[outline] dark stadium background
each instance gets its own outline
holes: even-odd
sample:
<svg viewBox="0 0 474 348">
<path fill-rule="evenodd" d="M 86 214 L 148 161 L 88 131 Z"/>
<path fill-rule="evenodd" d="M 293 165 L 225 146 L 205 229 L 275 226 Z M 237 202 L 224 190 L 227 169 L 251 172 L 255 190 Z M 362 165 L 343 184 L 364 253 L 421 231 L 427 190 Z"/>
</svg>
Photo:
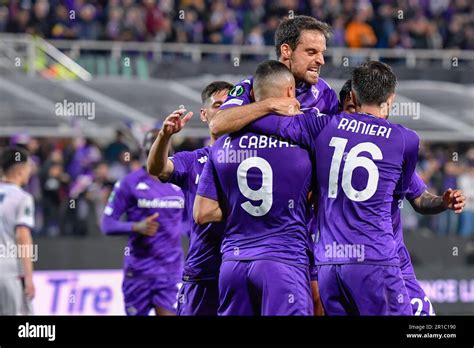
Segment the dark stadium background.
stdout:
<svg viewBox="0 0 474 348">
<path fill-rule="evenodd" d="M 397 101 L 413 109 L 391 118 L 417 131 L 422 140 L 418 170 L 432 192 L 439 194 L 449 187 L 461 188 L 470 200 L 463 214 L 474 216 L 474 3 L 468 0 L 344 1 L 272 1 L 256 0 L 202 1 L 144 0 L 84 1 L 80 0 L 50 1 L 0 1 L 0 147 L 13 144 L 27 147 L 34 155 L 36 169 L 27 190 L 35 196 L 37 225 L 33 237 L 39 248 L 39 257 L 35 265 L 37 294 L 35 307 L 38 314 L 106 314 L 123 313 L 120 286 L 125 239 L 101 236 L 98 220 L 114 182 L 143 163 L 139 148 L 144 132 L 159 125 L 165 116 L 182 105 L 196 113 L 187 128 L 175 141 L 174 151 L 196 149 L 207 141 L 207 129 L 197 116 L 200 105 L 200 90 L 212 80 L 224 80 L 234 83 L 251 74 L 259 61 L 274 57 L 273 35 L 280 18 L 301 14 L 311 15 L 332 25 L 334 34 L 327 51 L 321 75 L 337 92 L 348 77 L 351 68 L 368 59 L 379 59 L 392 65 L 399 78 Z M 450 212 L 435 216 L 419 217 L 406 201 L 402 209 L 405 237 L 417 273 L 438 314 L 474 314 L 474 226 Z M 94 115 L 60 116 L 57 105 L 64 102 L 85 103 L 94 107 Z M 92 289 L 92 294 L 112 292 L 111 299 L 99 303 L 92 297 L 70 304 L 70 294 L 80 295 L 85 288 Z"/>
</svg>

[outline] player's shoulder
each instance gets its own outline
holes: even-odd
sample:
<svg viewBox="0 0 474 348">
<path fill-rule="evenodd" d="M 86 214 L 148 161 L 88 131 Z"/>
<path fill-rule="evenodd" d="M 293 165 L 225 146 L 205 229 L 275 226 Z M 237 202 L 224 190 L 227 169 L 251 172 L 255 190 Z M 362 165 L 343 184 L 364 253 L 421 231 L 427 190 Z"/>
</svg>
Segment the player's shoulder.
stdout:
<svg viewBox="0 0 474 348">
<path fill-rule="evenodd" d="M 319 91 L 324 92 L 331 93 L 335 93 L 335 92 L 331 86 L 330 87 L 329 83 L 322 78 L 319 78 L 317 83 L 314 85 Z"/>
<path fill-rule="evenodd" d="M 245 93 L 250 91 L 252 89 L 253 81 L 253 76 L 248 76 L 233 86 L 233 88 L 229 91 L 228 95 L 231 97 L 239 97 Z"/>
<path fill-rule="evenodd" d="M 389 123 L 396 129 L 397 129 L 404 138 L 407 139 L 419 140 L 419 136 L 417 132 L 403 125 L 394 123 Z"/>
<path fill-rule="evenodd" d="M 400 124 L 391 123 L 392 127 L 399 132 L 400 136 L 400 140 L 403 141 L 404 147 L 406 149 L 418 149 L 419 147 L 420 140 L 419 136 L 416 131 L 415 131 Z"/>
<path fill-rule="evenodd" d="M 117 189 L 121 187 L 132 186 L 134 182 L 138 181 L 143 177 L 148 175 L 147 171 L 142 167 L 127 174 L 115 183 L 114 188 Z"/>
<path fill-rule="evenodd" d="M 0 187 L 4 188 L 3 189 L 2 191 L 6 191 L 8 195 L 10 195 L 14 197 L 19 201 L 27 199 L 32 200 L 33 200 L 33 195 L 21 187 L 15 184 L 10 183 L 0 182 Z"/>
<path fill-rule="evenodd" d="M 16 186 L 18 197 L 19 199 L 23 200 L 34 201 L 33 195 L 27 191 L 20 187 Z"/>
</svg>

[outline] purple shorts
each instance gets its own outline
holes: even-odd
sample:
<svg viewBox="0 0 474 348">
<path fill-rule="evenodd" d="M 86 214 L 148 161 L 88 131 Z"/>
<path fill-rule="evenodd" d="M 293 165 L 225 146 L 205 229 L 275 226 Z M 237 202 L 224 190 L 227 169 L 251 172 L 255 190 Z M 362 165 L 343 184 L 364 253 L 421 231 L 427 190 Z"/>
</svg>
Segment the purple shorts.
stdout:
<svg viewBox="0 0 474 348">
<path fill-rule="evenodd" d="M 362 264 L 346 264 L 342 265 L 321 265 L 318 269 L 318 281 L 321 299 L 326 315 L 343 315 L 366 316 L 371 315 L 375 316 L 404 315 L 409 316 L 413 315 L 407 290 L 401 274 L 400 268 L 395 266 L 385 266 Z"/>
<path fill-rule="evenodd" d="M 279 315 L 284 316 L 296 315 L 303 316 L 313 316 L 313 306 L 308 267 L 300 267 L 270 260 L 255 260 L 253 261 L 224 261 L 221 266 L 219 279 L 220 303 L 218 315 L 225 316 L 231 315 L 248 316 L 275 316 Z"/>
<path fill-rule="evenodd" d="M 406 286 L 411 303 L 413 312 L 413 315 L 418 316 L 434 316 L 436 315 L 430 300 L 426 295 L 424 291 L 419 284 L 416 278 L 404 278 L 405 286 Z"/>
<path fill-rule="evenodd" d="M 178 310 L 177 312 L 179 316 L 216 316 L 219 304 L 218 279 L 213 280 L 205 280 L 193 282 L 184 282 L 178 294 Z"/>
<path fill-rule="evenodd" d="M 166 277 L 149 278 L 143 277 L 129 277 L 125 276 L 123 281 L 122 288 L 124 298 L 126 315 L 137 316 L 147 316 L 152 308 L 157 307 L 176 313 L 177 303 L 177 296 L 180 283 L 179 278 L 175 279 Z"/>
</svg>

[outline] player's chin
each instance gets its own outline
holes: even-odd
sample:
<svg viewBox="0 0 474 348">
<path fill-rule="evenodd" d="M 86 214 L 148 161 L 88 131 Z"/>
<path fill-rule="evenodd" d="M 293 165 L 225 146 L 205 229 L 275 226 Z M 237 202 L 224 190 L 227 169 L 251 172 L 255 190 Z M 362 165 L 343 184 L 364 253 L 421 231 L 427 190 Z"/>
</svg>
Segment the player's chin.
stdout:
<svg viewBox="0 0 474 348">
<path fill-rule="evenodd" d="M 319 78 L 319 74 L 317 74 L 313 72 L 308 71 L 305 75 L 305 82 L 309 84 L 313 85 L 317 83 Z"/>
</svg>

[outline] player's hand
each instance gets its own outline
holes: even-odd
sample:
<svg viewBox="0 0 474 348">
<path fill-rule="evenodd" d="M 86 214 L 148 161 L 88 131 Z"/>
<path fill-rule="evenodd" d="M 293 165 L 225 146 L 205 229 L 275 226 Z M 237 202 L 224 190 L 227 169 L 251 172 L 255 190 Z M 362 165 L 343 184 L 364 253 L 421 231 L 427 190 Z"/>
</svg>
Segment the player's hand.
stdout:
<svg viewBox="0 0 474 348">
<path fill-rule="evenodd" d="M 183 128 L 193 115 L 193 112 L 189 112 L 185 114 L 186 109 L 182 108 L 174 111 L 169 115 L 168 115 L 164 121 L 160 132 L 165 135 L 170 136 L 174 134 L 179 132 Z"/>
<path fill-rule="evenodd" d="M 301 114 L 299 101 L 295 98 L 291 97 L 287 97 L 283 98 L 269 98 L 269 104 L 273 114 L 274 113 L 285 116 Z"/>
<path fill-rule="evenodd" d="M 134 224 L 133 227 L 133 231 L 141 234 L 147 236 L 154 236 L 156 233 L 160 225 L 159 223 L 155 221 L 156 219 L 159 215 L 159 213 L 155 213 L 152 215 L 147 217 L 141 221 Z"/>
<path fill-rule="evenodd" d="M 465 205 L 466 199 L 466 198 L 461 190 L 454 190 L 450 188 L 444 192 L 443 196 L 443 200 L 445 205 L 447 209 L 452 210 L 457 214 L 461 213 L 463 210 Z"/>
<path fill-rule="evenodd" d="M 34 298 L 35 294 L 35 289 L 32 276 L 26 276 L 24 279 L 24 292 L 25 296 L 28 300 L 32 300 Z"/>
</svg>

